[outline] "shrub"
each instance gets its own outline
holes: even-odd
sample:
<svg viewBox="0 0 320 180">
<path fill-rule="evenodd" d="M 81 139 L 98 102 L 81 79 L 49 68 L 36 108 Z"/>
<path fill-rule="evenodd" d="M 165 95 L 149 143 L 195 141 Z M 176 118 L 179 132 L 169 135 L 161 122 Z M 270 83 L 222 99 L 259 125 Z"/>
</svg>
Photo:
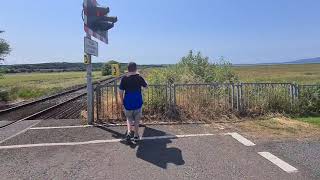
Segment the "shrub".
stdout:
<svg viewBox="0 0 320 180">
<path fill-rule="evenodd" d="M 193 83 L 234 82 L 238 81 L 231 68 L 231 63 L 221 57 L 216 63 L 211 63 L 208 57 L 205 57 L 199 52 L 195 54 L 191 50 L 186 56 L 182 57 L 180 61 L 175 65 L 171 65 L 165 68 L 160 68 L 152 69 L 146 73 L 146 77 L 149 84 L 154 85 L 167 85 L 168 90 L 151 87 L 148 91 L 154 92 L 157 96 L 149 96 L 145 93 L 146 109 L 151 112 L 156 111 L 167 114 L 173 114 L 166 112 L 170 109 L 174 107 L 165 108 L 169 103 L 168 99 L 173 90 L 170 84 L 189 84 Z M 177 109 L 173 110 L 176 113 L 180 115 L 180 117 L 191 118 L 198 118 L 198 120 L 210 119 L 211 118 L 222 112 L 223 107 L 227 106 L 226 101 L 222 101 L 223 97 L 227 92 L 222 87 L 213 87 L 209 88 L 205 87 L 192 87 L 192 89 L 177 89 L 176 96 L 183 97 L 187 102 L 177 102 Z M 193 93 L 193 89 L 197 91 L 197 94 Z M 214 99 L 218 97 L 222 97 L 219 99 Z M 206 96 L 202 96 L 202 94 L 206 94 Z M 211 100 L 207 98 L 211 96 Z M 174 94 L 170 97 L 173 98 Z"/>
<path fill-rule="evenodd" d="M 1 68 L 0 69 L 0 79 L 3 79 L 4 77 L 4 75 L 7 71 L 7 69 Z"/>
<path fill-rule="evenodd" d="M 102 76 L 106 76 L 111 75 L 112 71 L 111 69 L 111 65 L 107 63 L 108 64 L 104 64 L 104 66 L 102 68 Z"/>
<path fill-rule="evenodd" d="M 228 61 L 223 58 L 220 58 L 217 63 L 211 63 L 208 57 L 204 57 L 199 51 L 196 55 L 192 52 L 194 51 L 190 51 L 187 56 L 182 57 L 179 63 L 175 65 L 172 65 L 166 68 L 156 69 L 151 70 L 148 74 L 147 79 L 150 84 L 166 84 L 167 82 L 182 83 L 201 83 L 222 82 L 236 82 L 238 79 L 235 74 L 231 69 L 231 65 Z"/>
<path fill-rule="evenodd" d="M 112 60 L 111 60 L 109 61 L 105 64 L 103 65 L 102 70 L 102 76 L 108 76 L 112 74 L 111 64 L 119 64 L 121 70 L 121 64 L 119 62 Z"/>
<path fill-rule="evenodd" d="M 320 113 L 320 84 L 319 86 L 313 87 L 303 88 L 300 92 L 300 93 L 296 109 L 296 113 L 299 115 L 319 115 Z"/>
<path fill-rule="evenodd" d="M 9 100 L 9 92 L 5 90 L 0 90 L 0 101 L 5 101 L 5 102 Z"/>
</svg>

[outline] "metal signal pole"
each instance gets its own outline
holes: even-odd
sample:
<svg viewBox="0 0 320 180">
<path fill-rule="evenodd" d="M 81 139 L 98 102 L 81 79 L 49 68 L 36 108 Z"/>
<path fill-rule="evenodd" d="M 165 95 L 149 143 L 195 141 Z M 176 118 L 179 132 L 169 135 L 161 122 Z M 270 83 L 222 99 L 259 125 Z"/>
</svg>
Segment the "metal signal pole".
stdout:
<svg viewBox="0 0 320 180">
<path fill-rule="evenodd" d="M 92 40 L 91 39 L 91 35 L 92 36 L 107 44 L 108 44 L 108 30 L 114 27 L 114 25 L 117 21 L 117 17 L 108 16 L 109 11 L 110 11 L 109 7 L 103 7 L 98 5 L 96 0 L 84 0 L 83 7 L 82 16 L 84 23 L 84 29 L 86 33 L 86 37 L 84 43 L 84 49 L 86 53 L 85 57 L 85 61 L 87 73 L 87 114 L 88 124 L 93 124 L 94 120 L 94 95 L 92 81 L 92 68 L 91 55 L 98 56 L 98 43 Z"/>
<path fill-rule="evenodd" d="M 89 61 L 86 66 L 87 74 L 86 79 L 87 77 L 87 114 L 88 124 L 92 125 L 94 121 L 93 106 L 94 106 L 93 97 L 93 93 L 92 76 L 92 64 L 91 55 L 86 53 Z M 91 39 L 91 37 L 88 33 L 86 37 L 89 39 Z"/>
</svg>

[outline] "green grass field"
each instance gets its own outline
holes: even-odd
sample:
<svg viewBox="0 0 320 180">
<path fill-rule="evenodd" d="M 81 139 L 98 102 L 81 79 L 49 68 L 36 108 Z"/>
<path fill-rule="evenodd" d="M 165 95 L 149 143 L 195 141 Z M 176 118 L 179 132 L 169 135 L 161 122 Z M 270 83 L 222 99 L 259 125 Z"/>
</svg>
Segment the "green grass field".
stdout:
<svg viewBox="0 0 320 180">
<path fill-rule="evenodd" d="M 303 118 L 298 118 L 297 120 L 309 123 L 317 126 L 320 127 L 320 117 L 305 117 Z"/>
<path fill-rule="evenodd" d="M 305 64 L 301 65 L 269 65 L 253 66 L 233 67 L 234 71 L 238 75 L 241 82 L 286 82 L 302 84 L 313 84 L 320 83 L 320 64 Z"/>
<path fill-rule="evenodd" d="M 0 79 L 0 89 L 5 90 L 9 92 L 9 100 L 23 100 L 36 98 L 54 93 L 66 88 L 85 83 L 86 72 L 62 72 L 60 73 L 31 73 L 11 74 L 7 74 Z M 101 72 L 93 72 L 94 80 L 101 79 Z"/>
<path fill-rule="evenodd" d="M 10 93 L 9 100 L 23 100 L 36 98 L 54 93 L 75 85 L 85 83 L 85 72 L 63 72 L 61 73 L 31 73 L 11 74 L 7 74 L 3 77 L 0 78 L 0 90 L 2 89 L 6 90 Z M 303 84 L 313 84 L 320 83 L 320 64 L 308 64 L 304 65 L 269 65 L 253 66 L 233 67 L 234 71 L 238 75 L 241 82 L 287 82 Z M 94 72 L 94 79 L 96 80 L 101 78 L 101 72 Z"/>
</svg>

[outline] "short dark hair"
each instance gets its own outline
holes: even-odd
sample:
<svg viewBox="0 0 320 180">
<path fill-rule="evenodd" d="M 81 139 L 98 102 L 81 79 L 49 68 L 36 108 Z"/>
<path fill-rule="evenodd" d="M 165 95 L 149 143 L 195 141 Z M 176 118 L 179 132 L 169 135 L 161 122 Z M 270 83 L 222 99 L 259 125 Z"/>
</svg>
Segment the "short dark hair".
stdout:
<svg viewBox="0 0 320 180">
<path fill-rule="evenodd" d="M 130 62 L 128 65 L 128 70 L 129 72 L 133 72 L 137 71 L 137 64 L 134 62 Z"/>
</svg>

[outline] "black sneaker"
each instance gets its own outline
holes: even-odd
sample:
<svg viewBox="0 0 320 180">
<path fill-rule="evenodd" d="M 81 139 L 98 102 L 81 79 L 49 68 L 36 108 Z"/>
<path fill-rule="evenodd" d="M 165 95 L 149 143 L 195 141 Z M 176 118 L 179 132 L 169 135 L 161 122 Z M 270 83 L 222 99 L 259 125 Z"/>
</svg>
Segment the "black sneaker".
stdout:
<svg viewBox="0 0 320 180">
<path fill-rule="evenodd" d="M 131 139 L 132 138 L 134 137 L 134 131 L 131 131 L 129 134 Z"/>
<path fill-rule="evenodd" d="M 128 133 L 126 136 L 126 141 L 129 142 L 131 141 L 131 137 Z"/>
<path fill-rule="evenodd" d="M 126 133 L 126 141 L 129 141 L 127 142 L 131 141 L 131 138 L 133 138 L 134 132 L 130 131 L 132 132 L 127 133 L 129 132 Z"/>
<path fill-rule="evenodd" d="M 140 139 L 140 137 L 139 136 L 135 136 L 133 139 L 133 140 L 136 144 Z"/>
</svg>

